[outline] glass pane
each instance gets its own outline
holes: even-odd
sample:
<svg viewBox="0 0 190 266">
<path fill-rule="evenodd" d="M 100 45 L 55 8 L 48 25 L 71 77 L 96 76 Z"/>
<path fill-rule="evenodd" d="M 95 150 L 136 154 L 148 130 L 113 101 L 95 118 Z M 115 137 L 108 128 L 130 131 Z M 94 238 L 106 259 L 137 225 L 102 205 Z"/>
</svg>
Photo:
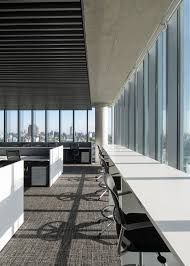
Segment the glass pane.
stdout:
<svg viewBox="0 0 190 266">
<path fill-rule="evenodd" d="M 166 110 L 167 116 L 167 137 L 168 135 L 167 142 L 167 161 L 170 166 L 177 168 L 178 166 L 178 125 L 179 121 L 178 116 L 178 102 L 179 98 L 178 91 L 178 82 L 179 82 L 178 78 L 179 64 L 178 60 L 179 56 L 178 51 L 179 53 L 178 46 L 178 12 L 176 11 L 172 16 L 168 22 L 167 33 L 167 112 Z"/>
<path fill-rule="evenodd" d="M 108 110 L 108 144 L 112 144 L 112 107 L 109 107 Z"/>
<path fill-rule="evenodd" d="M 167 163 L 167 126 L 166 128 L 167 123 L 166 106 L 166 98 L 167 94 L 166 89 L 166 31 L 164 31 L 163 34 L 163 78 L 162 83 L 163 81 L 162 87 L 163 85 L 162 92 L 162 124 L 162 143 L 161 141 L 162 149 L 162 163 Z"/>
<path fill-rule="evenodd" d="M 55 110 L 48 110 L 47 113 L 47 141 L 50 142 L 59 142 L 59 111 Z"/>
<path fill-rule="evenodd" d="M 33 112 L 33 141 L 36 142 L 45 142 L 45 111 L 43 110 L 36 110 L 34 111 Z"/>
<path fill-rule="evenodd" d="M 146 55 L 144 59 L 144 115 L 143 113 L 144 119 L 144 154 L 147 155 L 148 155 L 148 55 Z"/>
<path fill-rule="evenodd" d="M 18 140 L 18 111 L 16 110 L 8 110 L 7 113 L 7 140 L 5 141 L 10 142 L 17 142 Z"/>
<path fill-rule="evenodd" d="M 73 140 L 73 111 L 71 110 L 65 110 L 63 111 L 62 109 L 61 114 L 61 134 L 60 136 L 61 140 L 59 141 L 66 142 L 72 142 Z"/>
<path fill-rule="evenodd" d="M 155 102 L 156 96 L 156 46 L 155 43 L 149 51 L 149 52 L 148 61 L 149 59 L 148 66 L 148 154 L 151 158 L 155 159 L 156 151 L 156 125 L 156 110 L 155 105 L 156 107 L 156 100 Z"/>
<path fill-rule="evenodd" d="M 144 149 L 144 123 L 143 118 L 144 102 L 143 95 L 144 97 L 143 86 L 143 64 L 142 62 L 137 71 L 137 111 L 136 109 L 137 117 L 136 115 L 137 123 L 137 129 L 136 127 L 137 133 L 136 132 L 137 137 L 137 150 L 139 153 L 143 153 Z"/>
<path fill-rule="evenodd" d="M 183 120 L 183 169 L 188 173 L 190 173 L 190 47 L 190 4 L 189 0 L 184 0 L 180 10 L 181 12 L 181 54 L 182 54 L 181 58 L 182 60 L 181 65 L 183 65 L 183 69 L 181 68 L 181 78 L 184 89 L 183 106 L 184 119 Z"/>
<path fill-rule="evenodd" d="M 29 110 L 25 111 L 20 111 L 20 141 L 23 142 L 31 142 L 32 133 L 31 116 L 31 111 L 27 111 Z"/>
<path fill-rule="evenodd" d="M 0 110 L 0 142 L 4 142 L 4 110 Z"/>
<path fill-rule="evenodd" d="M 87 141 L 87 111 L 85 110 L 86 111 L 82 111 L 76 110 L 78 111 L 74 111 L 75 123 L 75 127 L 74 125 L 75 130 L 74 139 L 75 142 L 83 142 Z"/>
<path fill-rule="evenodd" d="M 92 162 L 95 162 L 95 108 L 92 108 L 92 110 L 88 110 L 88 141 L 92 143 Z"/>
<path fill-rule="evenodd" d="M 88 113 L 88 141 L 95 143 L 95 108 L 92 108 L 92 110 L 89 110 Z"/>
</svg>

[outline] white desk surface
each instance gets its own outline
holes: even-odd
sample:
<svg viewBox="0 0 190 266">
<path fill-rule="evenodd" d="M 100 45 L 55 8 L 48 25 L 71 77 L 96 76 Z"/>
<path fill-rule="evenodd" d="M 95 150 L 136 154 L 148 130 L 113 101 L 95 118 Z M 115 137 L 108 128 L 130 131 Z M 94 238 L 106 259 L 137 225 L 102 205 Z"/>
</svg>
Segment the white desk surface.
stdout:
<svg viewBox="0 0 190 266">
<path fill-rule="evenodd" d="M 129 164 L 115 163 L 115 165 L 125 181 L 137 197 L 144 207 L 144 208 L 155 227 L 173 254 L 175 254 L 182 265 L 190 266 L 190 188 L 190 176 L 183 172 L 159 163 L 155 164 L 137 164 Z M 109 152 L 105 145 L 104 149 L 109 153 Z M 114 147 L 115 151 L 116 147 Z"/>
<path fill-rule="evenodd" d="M 125 155 L 127 154 L 123 155 L 110 155 L 109 153 L 109 156 L 111 160 L 114 164 L 159 164 L 159 162 L 150 158 L 141 155 L 131 154 L 127 153 L 129 154 Z"/>
</svg>

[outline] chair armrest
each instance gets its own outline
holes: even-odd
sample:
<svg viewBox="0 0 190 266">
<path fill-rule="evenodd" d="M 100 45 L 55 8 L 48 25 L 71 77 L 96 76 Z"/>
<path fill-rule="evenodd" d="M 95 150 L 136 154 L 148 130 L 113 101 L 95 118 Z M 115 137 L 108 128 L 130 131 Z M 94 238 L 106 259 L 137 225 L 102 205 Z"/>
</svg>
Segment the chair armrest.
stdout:
<svg viewBox="0 0 190 266">
<path fill-rule="evenodd" d="M 139 222 L 131 224 L 125 224 L 124 227 L 125 230 L 130 231 L 140 229 L 149 228 L 153 227 L 153 225 L 150 221 L 147 221 L 143 222 Z"/>
<path fill-rule="evenodd" d="M 132 194 L 132 192 L 130 191 L 126 191 L 124 192 L 118 193 L 118 196 L 129 195 L 127 194 Z"/>
</svg>

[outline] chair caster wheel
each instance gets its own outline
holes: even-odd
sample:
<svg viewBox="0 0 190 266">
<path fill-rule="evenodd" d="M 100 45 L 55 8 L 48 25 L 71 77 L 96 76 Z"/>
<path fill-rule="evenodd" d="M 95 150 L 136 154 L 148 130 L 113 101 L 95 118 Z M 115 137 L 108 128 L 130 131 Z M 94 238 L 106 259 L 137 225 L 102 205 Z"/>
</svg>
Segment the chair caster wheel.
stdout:
<svg viewBox="0 0 190 266">
<path fill-rule="evenodd" d="M 165 264 L 166 263 L 166 259 L 167 258 L 163 257 L 160 253 L 157 258 L 157 259 L 161 264 Z"/>
</svg>

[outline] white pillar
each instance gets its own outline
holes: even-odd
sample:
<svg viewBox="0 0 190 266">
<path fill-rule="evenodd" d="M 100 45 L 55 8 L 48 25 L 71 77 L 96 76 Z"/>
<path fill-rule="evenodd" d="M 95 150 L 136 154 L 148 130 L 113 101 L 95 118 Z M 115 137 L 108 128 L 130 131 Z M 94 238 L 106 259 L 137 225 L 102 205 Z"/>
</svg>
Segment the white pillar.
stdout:
<svg viewBox="0 0 190 266">
<path fill-rule="evenodd" d="M 95 126 L 96 144 L 96 161 L 98 161 L 98 155 L 97 146 L 98 144 L 101 148 L 103 144 L 104 145 L 108 144 L 108 107 L 104 106 L 105 107 L 100 106 L 96 106 L 95 111 Z"/>
</svg>

